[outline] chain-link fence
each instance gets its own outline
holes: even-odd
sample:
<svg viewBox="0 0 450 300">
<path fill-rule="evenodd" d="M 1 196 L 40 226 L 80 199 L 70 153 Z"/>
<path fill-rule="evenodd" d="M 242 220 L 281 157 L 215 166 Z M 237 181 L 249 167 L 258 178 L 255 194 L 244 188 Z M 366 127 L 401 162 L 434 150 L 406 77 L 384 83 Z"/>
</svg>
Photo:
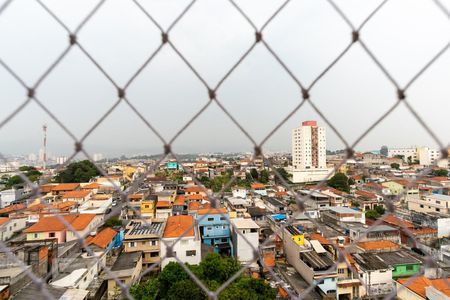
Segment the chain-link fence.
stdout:
<svg viewBox="0 0 450 300">
<path fill-rule="evenodd" d="M 375 53 L 364 40 L 362 30 L 386 4 L 389 0 L 381 1 L 360 24 L 354 24 L 346 14 L 333 0 L 328 0 L 327 4 L 344 21 L 348 28 L 348 44 L 308 86 L 294 73 L 264 36 L 274 19 L 279 18 L 281 12 L 288 9 L 291 1 L 284 1 L 266 20 L 262 26 L 258 26 L 236 1 L 230 0 L 227 4 L 239 14 L 254 30 L 254 38 L 250 45 L 229 69 L 224 74 L 216 85 L 211 85 L 177 46 L 176 40 L 172 40 L 171 33 L 188 14 L 197 1 L 193 0 L 187 4 L 168 26 L 162 26 L 152 12 L 147 10 L 141 1 L 129 0 L 160 32 L 159 46 L 151 53 L 123 86 L 114 80 L 78 38 L 80 32 L 102 8 L 107 0 L 98 1 L 74 29 L 69 26 L 42 0 L 36 0 L 42 10 L 66 32 L 67 46 L 34 83 L 27 82 L 4 60 L 0 56 L 0 66 L 22 86 L 26 96 L 24 101 L 4 119 L 0 121 L 0 130 L 32 103 L 37 104 L 73 141 L 75 150 L 65 163 L 59 166 L 56 171 L 64 169 L 77 155 L 82 154 L 95 164 L 99 172 L 109 180 L 124 201 L 128 201 L 128 196 L 137 191 L 148 175 L 153 173 L 168 159 L 175 159 L 188 175 L 191 175 L 196 184 L 202 186 L 191 168 L 184 168 L 183 162 L 172 149 L 173 144 L 209 106 L 215 103 L 226 116 L 248 139 L 254 147 L 253 161 L 257 158 L 264 158 L 264 145 L 288 120 L 308 103 L 345 146 L 346 150 L 345 157 L 334 169 L 328 177 L 354 156 L 356 146 L 384 120 L 402 104 L 440 147 L 442 158 L 448 158 L 447 142 L 440 140 L 409 102 L 408 91 L 430 66 L 437 64 L 439 58 L 450 48 L 450 40 L 442 49 L 437 49 L 434 55 L 422 68 L 417 71 L 405 85 L 400 85 L 390 71 L 388 66 L 383 65 Z M 344 135 L 336 125 L 320 110 L 311 93 L 321 80 L 354 46 L 358 44 L 388 80 L 393 91 L 397 93 L 396 100 L 390 108 L 381 115 L 352 143 L 348 142 Z M 223 104 L 218 93 L 225 82 L 251 54 L 258 47 L 266 49 L 291 79 L 298 88 L 298 104 L 261 141 L 257 141 Z M 151 68 L 152 62 L 164 48 L 169 48 L 192 71 L 192 75 L 203 85 L 205 94 L 209 99 L 172 138 L 165 138 L 135 105 L 127 93 L 129 87 L 146 69 Z M 49 76 L 74 48 L 78 48 L 112 85 L 117 94 L 113 104 L 82 137 L 78 138 L 59 116 L 50 109 L 38 95 L 39 89 Z M 161 143 L 161 157 L 124 192 L 93 159 L 84 146 L 85 141 L 111 114 L 121 102 L 125 104 L 134 112 L 133 117 L 142 121 L 158 138 Z M 210 299 L 217 299 L 222 291 L 244 272 L 254 262 L 258 261 L 267 268 L 274 278 L 281 280 L 272 267 L 266 266 L 259 249 L 253 247 L 254 257 L 253 261 L 242 266 L 241 270 L 229 279 L 215 291 L 211 291 L 181 260 L 173 253 L 173 246 L 193 228 L 191 227 L 173 243 L 166 245 L 168 253 L 161 253 L 161 262 L 166 257 L 174 257 L 192 279 Z M 382 224 L 384 217 L 396 212 L 395 202 L 404 196 L 408 188 L 404 193 L 397 195 L 395 199 L 385 199 L 386 213 L 370 226 L 366 232 L 344 249 L 337 247 L 338 259 L 329 270 L 336 270 L 338 263 L 345 263 L 350 270 L 355 269 L 346 257 L 363 238 L 377 226 Z M 48 299 L 54 298 L 48 290 L 45 278 L 39 278 L 1 241 L 0 249 L 7 254 L 8 260 L 21 266 L 26 273 Z M 294 197 L 300 213 L 305 210 L 305 202 L 311 195 L 300 195 L 279 173 L 271 163 L 269 167 L 277 179 Z M 228 183 L 217 193 L 208 192 L 208 198 L 211 204 L 208 212 L 220 207 L 220 199 L 224 193 L 238 179 L 235 174 Z M 132 299 L 128 286 L 118 279 L 104 263 L 99 260 L 104 272 L 114 279 L 123 296 Z M 24 173 L 19 175 L 32 190 L 32 198 L 39 198 L 42 188 L 29 180 Z M 450 13 L 447 7 L 438 0 L 428 2 L 450 19 Z M 312 284 L 298 296 L 288 290 L 290 298 L 304 298 L 314 289 L 316 284 Z M 422 171 L 415 179 L 410 182 L 410 188 L 430 173 L 432 166 Z M 283 230 L 294 222 L 295 214 L 286 221 L 272 237 L 283 235 Z M 5 0 L 0 8 L 0 18 L 14 4 L 15 0 Z M 63 216 L 57 215 L 61 222 L 72 232 L 77 232 Z M 328 178 L 311 188 L 311 192 L 325 186 Z M 141 277 L 159 267 L 159 262 L 146 269 Z M 418 276 L 423 275 L 424 270 L 406 281 L 405 287 Z M 310 219 L 320 230 L 324 225 L 315 219 Z M 77 235 L 79 243 L 85 246 L 85 236 Z M 413 238 L 410 229 L 400 224 L 405 232 Z M 394 289 L 386 298 L 395 298 L 397 293 Z M 424 265 L 428 266 L 433 265 L 433 261 L 430 257 Z M 262 248 L 270 242 L 271 237 L 259 246 Z M 243 239 L 252 247 L 247 238 L 236 230 Z M 84 248 L 95 257 L 89 246 Z M 6 158 L 0 154 L 2 161 L 8 163 Z M 0 44 L 7 44 L 8 40 L 2 40 Z M 199 220 L 206 218 L 206 213 Z M 138 210 L 130 206 L 138 214 Z M 48 182 L 51 178 L 44 179 Z"/>
</svg>

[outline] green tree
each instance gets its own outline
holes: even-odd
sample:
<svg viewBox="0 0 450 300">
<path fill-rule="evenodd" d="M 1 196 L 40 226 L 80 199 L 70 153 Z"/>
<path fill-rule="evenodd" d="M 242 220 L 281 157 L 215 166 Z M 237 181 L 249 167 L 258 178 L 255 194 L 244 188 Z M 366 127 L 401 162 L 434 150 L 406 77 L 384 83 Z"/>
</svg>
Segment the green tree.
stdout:
<svg viewBox="0 0 450 300">
<path fill-rule="evenodd" d="M 175 282 L 170 288 L 167 295 L 167 299 L 174 300 L 185 300 L 202 299 L 206 298 L 202 289 L 194 282 L 190 279 L 185 279 Z"/>
<path fill-rule="evenodd" d="M 341 191 L 343 191 L 349 193 L 350 191 L 349 180 L 347 176 L 345 174 L 341 173 L 336 173 L 335 175 L 328 180 L 328 186 L 335 188 Z"/>
<path fill-rule="evenodd" d="M 240 300 L 253 299 L 264 300 L 275 299 L 277 295 L 277 290 L 272 288 L 268 285 L 261 279 L 257 279 L 247 278 L 242 277 L 232 284 L 221 293 L 219 295 L 219 300 Z"/>
<path fill-rule="evenodd" d="M 63 170 L 58 173 L 55 177 L 56 182 L 64 183 L 81 182 L 88 182 L 92 178 L 100 175 L 100 173 L 94 164 L 88 160 L 82 160 L 84 161 L 75 162 L 70 164 Z"/>
<path fill-rule="evenodd" d="M 120 220 L 118 216 L 114 216 L 112 217 L 107 220 L 106 220 L 104 225 L 107 227 L 111 227 L 120 226 L 122 225 L 122 221 Z"/>
<path fill-rule="evenodd" d="M 252 179 L 254 181 L 258 180 L 259 176 L 258 171 L 254 168 L 250 169 L 251 180 Z"/>
<path fill-rule="evenodd" d="M 368 210 L 367 212 L 366 210 L 365 217 L 370 219 L 374 219 L 374 220 L 380 217 L 380 214 L 376 211 L 378 210 Z"/>
<path fill-rule="evenodd" d="M 19 169 L 31 182 L 37 182 L 42 174 L 42 173 L 38 171 L 35 167 L 29 166 L 23 166 L 19 167 Z M 10 188 L 16 184 L 20 184 L 24 182 L 22 178 L 18 175 L 14 175 L 7 179 L 5 186 L 6 189 Z"/>
<path fill-rule="evenodd" d="M 290 179 L 291 175 L 283 168 L 276 168 L 276 170 L 281 177 L 288 183 L 291 183 Z M 275 176 L 275 182 L 277 183 L 281 183 L 281 180 L 277 177 L 279 176 Z"/>
<path fill-rule="evenodd" d="M 130 287 L 130 294 L 133 295 L 134 299 L 137 300 L 157 299 L 158 292 L 159 288 L 159 282 L 156 278 L 152 278 L 147 281 L 142 283 L 143 284 L 135 284 Z"/>
<path fill-rule="evenodd" d="M 444 169 L 436 169 L 431 172 L 431 175 L 437 177 L 447 177 L 449 174 L 448 170 Z"/>
<path fill-rule="evenodd" d="M 398 163 L 391 163 L 391 165 L 390 165 L 392 169 L 396 169 L 399 170 L 400 166 Z"/>
<path fill-rule="evenodd" d="M 265 184 L 269 182 L 269 174 L 268 170 L 265 170 L 265 169 L 260 172 L 259 181 L 264 184 Z"/>
</svg>

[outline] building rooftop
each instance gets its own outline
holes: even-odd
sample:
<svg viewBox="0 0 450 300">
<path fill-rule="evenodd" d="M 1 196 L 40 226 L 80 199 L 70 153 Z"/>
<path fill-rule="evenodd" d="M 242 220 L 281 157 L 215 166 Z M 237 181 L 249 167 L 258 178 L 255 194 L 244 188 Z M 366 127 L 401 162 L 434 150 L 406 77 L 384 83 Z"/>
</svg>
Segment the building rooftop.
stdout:
<svg viewBox="0 0 450 300">
<path fill-rule="evenodd" d="M 84 198 L 91 194 L 91 191 L 89 190 L 82 190 L 80 191 L 71 191 L 65 192 L 63 193 L 62 198 L 66 199 L 71 198 Z"/>
<path fill-rule="evenodd" d="M 194 226 L 194 220 L 193 216 L 178 215 L 180 216 L 170 216 L 167 220 L 166 226 L 164 230 L 163 237 L 166 238 L 174 238 L 182 236 L 187 237 L 191 237 L 195 236 Z"/>
<path fill-rule="evenodd" d="M 424 276 L 420 276 L 413 278 L 402 278 L 397 280 L 398 282 L 418 295 L 419 295 L 425 299 L 426 297 L 426 287 L 433 287 L 437 290 L 444 294 L 448 297 L 450 297 L 450 287 L 448 283 L 450 279 L 450 277 L 446 279 L 445 278 L 433 279 L 429 279 Z"/>
<path fill-rule="evenodd" d="M 367 251 L 382 250 L 386 250 L 393 249 L 397 250 L 401 248 L 401 246 L 400 245 L 389 240 L 381 240 L 377 241 L 369 241 L 356 243 L 358 247 Z"/>
<path fill-rule="evenodd" d="M 230 221 L 239 229 L 259 229 L 260 227 L 260 226 L 256 224 L 256 222 L 251 219 L 239 218 L 230 219 L 232 220 Z"/>
<path fill-rule="evenodd" d="M 328 207 L 329 210 L 339 214 L 357 214 L 355 213 L 361 214 L 361 212 L 347 207 Z"/>
<path fill-rule="evenodd" d="M 316 271 L 329 269 L 334 263 L 333 259 L 332 259 L 328 253 L 324 253 L 320 254 L 313 250 L 309 250 L 311 251 L 304 251 L 300 252 L 300 255 L 302 259 L 305 263 Z"/>
<path fill-rule="evenodd" d="M 164 228 L 164 223 L 162 222 L 153 222 L 149 221 L 146 223 L 131 221 L 128 225 L 126 231 L 125 229 L 125 234 L 127 238 L 131 236 L 141 237 L 143 235 L 154 235 L 161 236 Z"/>
<path fill-rule="evenodd" d="M 86 245 L 90 245 L 92 244 L 104 249 L 110 244 L 116 235 L 117 233 L 116 231 L 108 227 L 106 227 L 95 235 L 94 237 L 90 236 L 89 235 L 86 239 Z"/>
<path fill-rule="evenodd" d="M 365 269 L 368 270 L 373 270 L 384 269 L 392 267 L 396 265 L 405 264 L 421 264 L 422 262 L 418 259 L 414 257 L 405 250 L 398 251 L 389 252 L 369 253 L 365 253 L 353 254 L 355 261 Z"/>
<path fill-rule="evenodd" d="M 52 189 L 52 191 L 70 191 L 74 190 L 80 186 L 80 184 L 78 183 L 63 183 L 55 185 Z"/>
<path fill-rule="evenodd" d="M 265 200 L 274 206 L 279 207 L 283 207 L 285 206 L 281 201 L 277 199 L 272 197 L 269 197 L 265 199 Z"/>
<path fill-rule="evenodd" d="M 70 230 L 66 226 L 61 220 L 61 217 L 68 223 L 76 230 L 82 230 L 86 228 L 94 218 L 97 215 L 93 214 L 71 214 L 69 215 L 57 216 L 41 217 L 37 223 L 28 228 L 23 231 L 25 233 L 42 232 L 55 231 Z"/>
<path fill-rule="evenodd" d="M 137 263 L 141 257 L 142 256 L 142 252 L 140 251 L 136 251 L 138 252 L 122 252 L 115 262 L 111 269 L 111 271 L 120 271 L 124 270 L 133 269 L 135 268 Z"/>
</svg>

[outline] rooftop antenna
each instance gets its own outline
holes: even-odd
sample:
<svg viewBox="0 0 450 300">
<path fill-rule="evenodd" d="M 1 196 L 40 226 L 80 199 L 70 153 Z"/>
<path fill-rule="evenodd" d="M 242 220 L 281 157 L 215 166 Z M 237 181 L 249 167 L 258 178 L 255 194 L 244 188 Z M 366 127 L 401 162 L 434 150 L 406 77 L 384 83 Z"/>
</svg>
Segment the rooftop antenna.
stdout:
<svg viewBox="0 0 450 300">
<path fill-rule="evenodd" d="M 42 128 L 43 128 L 43 135 L 44 133 L 43 140 L 43 170 L 46 170 L 47 152 L 47 148 L 46 150 L 47 144 L 47 126 L 45 123 Z"/>
</svg>

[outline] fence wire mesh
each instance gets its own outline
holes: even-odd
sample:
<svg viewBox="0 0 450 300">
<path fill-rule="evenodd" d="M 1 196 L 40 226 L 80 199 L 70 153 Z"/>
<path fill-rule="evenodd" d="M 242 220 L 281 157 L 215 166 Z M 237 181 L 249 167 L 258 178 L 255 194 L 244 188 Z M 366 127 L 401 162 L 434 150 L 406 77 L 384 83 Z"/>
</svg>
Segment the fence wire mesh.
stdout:
<svg viewBox="0 0 450 300">
<path fill-rule="evenodd" d="M 4 60 L 0 56 L 0 66 L 23 87 L 25 98 L 15 109 L 0 122 L 0 130 L 33 102 L 37 104 L 73 141 L 74 151 L 64 164 L 58 165 L 56 172 L 64 169 L 77 155 L 82 154 L 95 165 L 98 170 L 111 184 L 124 201 L 129 201 L 128 196 L 136 192 L 149 174 L 153 173 L 169 158 L 178 162 L 186 174 L 191 176 L 197 185 L 204 187 L 190 168 L 186 168 L 182 160 L 171 148 L 174 143 L 205 111 L 212 103 L 216 104 L 227 118 L 248 138 L 254 149 L 252 162 L 257 158 L 265 158 L 264 147 L 266 143 L 288 120 L 308 103 L 346 147 L 346 156 L 325 179 L 315 185 L 307 195 L 301 194 L 290 185 L 271 163 L 269 168 L 282 185 L 294 196 L 299 214 L 305 211 L 305 201 L 311 198 L 313 191 L 325 186 L 328 180 L 341 166 L 354 157 L 355 149 L 362 140 L 402 104 L 440 148 L 442 160 L 448 158 L 448 145 L 440 139 L 410 103 L 408 93 L 411 87 L 431 66 L 437 64 L 439 59 L 450 48 L 450 40 L 440 49 L 436 49 L 434 56 L 403 85 L 399 83 L 366 42 L 362 30 L 390 0 L 381 1 L 360 24 L 354 24 L 342 9 L 332 0 L 327 0 L 328 4 L 348 27 L 348 44 L 307 86 L 290 68 L 265 37 L 265 33 L 274 19 L 279 18 L 281 12 L 289 8 L 291 0 L 285 0 L 259 27 L 236 1 L 229 0 L 228 4 L 250 25 L 254 32 L 254 38 L 250 45 L 224 74 L 215 85 L 211 85 L 177 46 L 177 41 L 172 39 L 171 32 L 190 11 L 198 0 L 191 0 L 172 21 L 168 26 L 161 25 L 150 11 L 138 0 L 129 0 L 151 23 L 160 33 L 159 45 L 148 56 L 124 85 L 120 85 L 78 39 L 78 35 L 102 8 L 108 0 L 99 0 L 73 30 L 42 0 L 35 0 L 45 13 L 66 33 L 67 45 L 63 50 L 35 82 L 27 82 Z M 358 44 L 392 85 L 394 104 L 370 124 L 354 142 L 349 142 L 339 128 L 322 111 L 314 100 L 313 92 L 318 83 L 349 51 Z M 249 132 L 225 106 L 219 97 L 218 93 L 225 82 L 251 54 L 256 47 L 264 48 L 275 60 L 298 87 L 298 104 L 260 141 L 253 137 Z M 152 62 L 164 48 L 168 48 L 181 59 L 191 72 L 192 76 L 201 83 L 209 100 L 170 138 L 165 138 L 134 104 L 127 91 L 130 86 L 145 70 L 151 67 Z M 79 139 L 59 116 L 50 109 L 38 95 L 39 89 L 49 76 L 74 48 L 78 49 L 103 76 L 117 93 L 112 105 Z M 85 149 L 84 142 L 116 109 L 120 103 L 126 104 L 134 114 L 134 118 L 141 120 L 150 131 L 155 134 L 161 143 L 161 158 L 148 170 L 133 182 L 129 188 L 123 191 L 108 174 L 91 156 Z M 166 243 L 167 253 L 161 253 L 161 261 L 168 257 L 174 257 L 192 279 L 210 299 L 217 299 L 222 291 L 227 287 L 254 262 L 259 261 L 276 280 L 281 280 L 272 267 L 266 266 L 260 250 L 276 236 L 282 236 L 284 229 L 295 221 L 295 214 L 256 249 L 237 229 L 238 234 L 251 246 L 255 257 L 216 290 L 212 292 L 173 252 L 173 248 L 195 225 L 189 228 L 171 244 Z M 344 249 L 334 246 L 339 258 L 328 271 L 336 270 L 338 264 L 345 263 L 350 270 L 354 269 L 346 257 L 354 248 L 364 238 L 389 215 L 396 212 L 395 202 L 403 197 L 408 189 L 393 199 L 385 198 L 386 212 L 359 237 Z M 4 242 L 0 242 L 0 250 L 6 253 L 9 259 L 21 267 L 47 298 L 55 298 L 49 293 L 46 278 L 37 278 Z M 220 199 L 224 193 L 238 178 L 234 174 L 230 181 L 223 186 L 221 191 L 214 193 L 209 191 L 207 196 L 211 204 L 208 213 L 220 207 Z M 134 299 L 130 293 L 130 287 L 123 283 L 102 261 L 98 261 L 102 268 L 120 287 L 123 297 Z M 86 247 L 86 235 L 80 235 L 67 220 L 60 215 L 56 215 L 69 231 L 74 232 L 80 244 L 95 257 L 90 247 Z M 25 174 L 19 173 L 20 178 L 32 189 L 32 198 L 37 199 L 41 193 L 41 186 L 29 180 Z M 450 13 L 447 7 L 438 0 L 430 1 L 450 22 Z M 312 283 L 302 294 L 297 295 L 288 290 L 289 297 L 293 299 L 305 298 L 317 285 Z M 423 170 L 409 185 L 410 188 L 430 173 L 434 165 Z M 6 0 L 0 7 L 0 19 L 14 4 L 15 0 Z M 141 278 L 160 266 L 161 263 L 154 263 L 141 274 Z M 433 266 L 435 262 L 431 256 L 427 256 L 425 266 Z M 423 275 L 424 269 L 418 274 L 410 278 L 403 286 L 407 286 L 418 276 Z M 402 228 L 411 238 L 415 238 L 410 229 L 401 224 Z M 324 226 L 315 219 L 309 219 L 320 229 Z M 141 213 L 133 206 L 128 206 L 138 217 Z M 0 152 L 0 159 L 8 165 L 8 159 Z M 384 298 L 391 299 L 396 297 L 396 290 Z M 52 180 L 49 175 L 40 185 Z M 1 44 L 7 44 L 8 40 L 2 40 Z M 448 275 L 444 274 L 443 278 L 447 280 Z M 205 213 L 198 221 L 206 217 Z M 51 204 L 44 204 L 50 208 Z"/>
</svg>

